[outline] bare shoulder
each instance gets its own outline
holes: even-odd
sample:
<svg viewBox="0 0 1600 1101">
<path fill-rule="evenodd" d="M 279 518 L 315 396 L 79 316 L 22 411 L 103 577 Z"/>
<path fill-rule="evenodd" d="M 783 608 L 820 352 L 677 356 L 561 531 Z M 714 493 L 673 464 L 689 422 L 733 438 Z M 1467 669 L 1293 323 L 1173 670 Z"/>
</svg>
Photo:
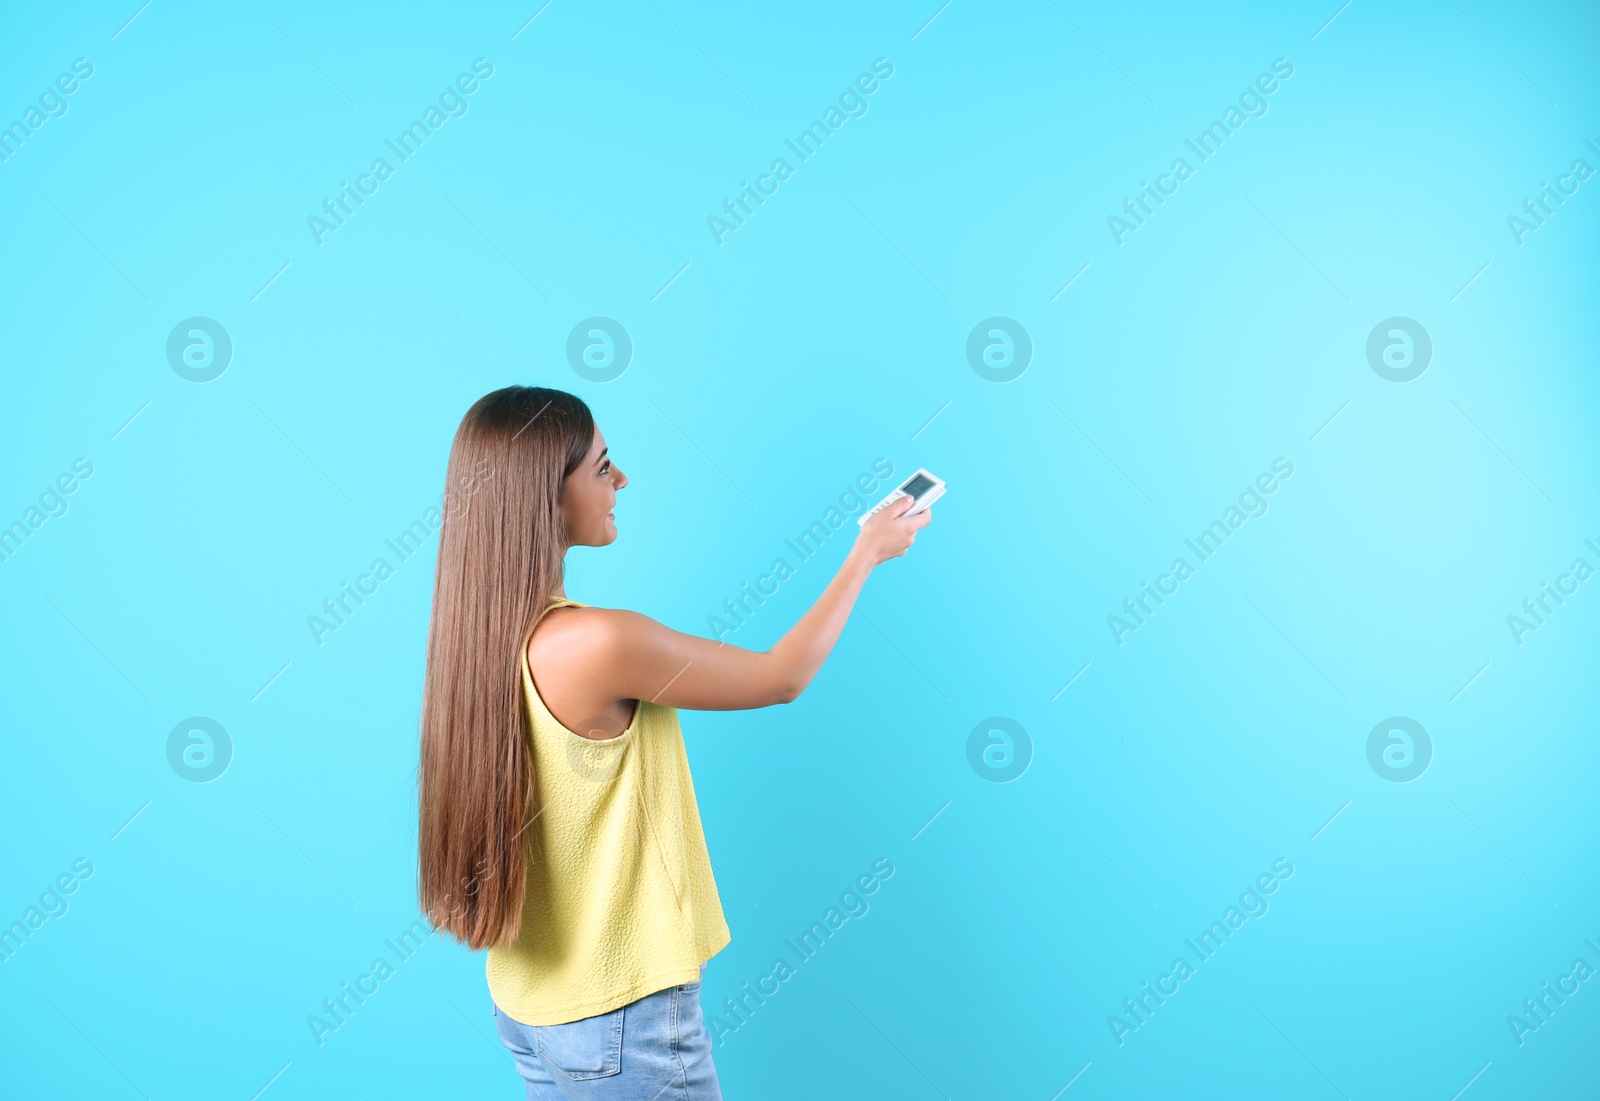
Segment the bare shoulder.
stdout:
<svg viewBox="0 0 1600 1101">
<path fill-rule="evenodd" d="M 530 662 L 541 660 L 560 664 L 576 659 L 598 658 L 614 651 L 615 647 L 631 638 L 652 621 L 638 613 L 625 610 L 597 607 L 577 607 L 568 605 L 550 610 L 540 619 L 530 639 L 528 651 Z"/>
<path fill-rule="evenodd" d="M 587 649 L 599 640 L 603 629 L 604 609 L 563 606 L 548 611 L 541 616 L 529 641 L 529 659 L 536 657 L 558 657 L 576 648 Z"/>
</svg>

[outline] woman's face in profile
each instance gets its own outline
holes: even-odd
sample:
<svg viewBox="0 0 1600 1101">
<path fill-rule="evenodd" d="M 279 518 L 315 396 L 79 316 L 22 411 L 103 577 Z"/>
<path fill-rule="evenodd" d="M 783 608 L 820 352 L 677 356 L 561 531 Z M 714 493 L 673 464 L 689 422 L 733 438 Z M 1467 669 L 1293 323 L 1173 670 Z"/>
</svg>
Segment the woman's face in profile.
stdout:
<svg viewBox="0 0 1600 1101">
<path fill-rule="evenodd" d="M 588 453 L 578 467 L 569 474 L 563 483 L 560 503 L 569 546 L 603 546 L 615 541 L 617 534 L 613 512 L 617 491 L 628 484 L 627 477 L 611 462 L 604 438 L 597 425 Z"/>
</svg>

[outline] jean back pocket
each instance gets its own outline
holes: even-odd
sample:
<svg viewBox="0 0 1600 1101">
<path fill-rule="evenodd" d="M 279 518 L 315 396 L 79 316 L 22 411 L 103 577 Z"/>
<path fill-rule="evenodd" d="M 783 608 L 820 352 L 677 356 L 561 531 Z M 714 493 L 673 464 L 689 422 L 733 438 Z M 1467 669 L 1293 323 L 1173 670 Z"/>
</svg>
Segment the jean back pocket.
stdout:
<svg viewBox="0 0 1600 1101">
<path fill-rule="evenodd" d="M 622 1038 L 625 1006 L 610 1012 L 568 1023 L 536 1026 L 533 1030 L 539 1054 L 551 1065 L 573 1080 L 595 1079 L 617 1074 L 621 1069 Z"/>
</svg>

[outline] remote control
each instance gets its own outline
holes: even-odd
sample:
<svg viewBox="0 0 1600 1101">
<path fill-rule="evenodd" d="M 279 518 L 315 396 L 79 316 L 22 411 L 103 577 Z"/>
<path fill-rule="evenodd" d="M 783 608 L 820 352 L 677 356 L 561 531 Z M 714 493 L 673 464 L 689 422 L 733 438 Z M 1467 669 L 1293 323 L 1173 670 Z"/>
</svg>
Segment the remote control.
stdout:
<svg viewBox="0 0 1600 1101">
<path fill-rule="evenodd" d="M 863 525 L 874 515 L 902 497 L 914 498 L 914 504 L 906 514 L 910 515 L 925 509 L 945 493 L 946 483 L 924 468 L 919 468 L 906 481 L 858 519 L 858 525 Z"/>
</svg>

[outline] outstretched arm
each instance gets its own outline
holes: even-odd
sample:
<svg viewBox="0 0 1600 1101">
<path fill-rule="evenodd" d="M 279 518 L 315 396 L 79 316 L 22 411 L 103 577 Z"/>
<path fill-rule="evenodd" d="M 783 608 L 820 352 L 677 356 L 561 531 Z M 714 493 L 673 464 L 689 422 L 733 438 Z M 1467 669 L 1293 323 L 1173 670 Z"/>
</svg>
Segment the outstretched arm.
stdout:
<svg viewBox="0 0 1600 1101">
<path fill-rule="evenodd" d="M 907 517 L 910 498 L 884 509 L 862 527 L 845 560 L 818 599 L 769 651 L 754 651 L 675 631 L 637 612 L 594 608 L 595 660 L 583 662 L 587 668 L 604 671 L 605 694 L 620 699 L 645 699 L 670 707 L 692 710 L 740 710 L 793 701 L 809 685 L 836 643 L 869 573 L 878 565 L 909 550 L 917 531 L 931 522 L 931 509 Z"/>
</svg>

